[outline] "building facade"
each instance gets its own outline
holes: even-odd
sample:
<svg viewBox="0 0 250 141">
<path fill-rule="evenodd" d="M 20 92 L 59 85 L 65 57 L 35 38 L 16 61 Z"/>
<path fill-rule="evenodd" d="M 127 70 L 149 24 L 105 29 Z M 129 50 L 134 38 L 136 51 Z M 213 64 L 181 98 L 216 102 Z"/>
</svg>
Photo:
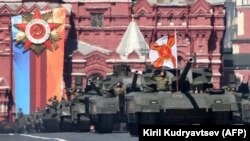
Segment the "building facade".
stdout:
<svg viewBox="0 0 250 141">
<path fill-rule="evenodd" d="M 248 0 L 229 0 L 225 3 L 228 15 L 226 20 L 227 25 L 226 26 L 227 28 L 224 41 L 226 42 L 226 43 L 224 47 L 224 57 L 223 55 L 224 60 L 223 75 L 225 79 L 224 84 L 229 81 L 230 75 L 233 76 L 232 75 L 236 76 L 236 87 L 238 87 L 243 83 L 247 83 L 250 79 L 250 70 L 249 72 L 250 66 L 249 60 L 250 52 L 250 31 L 249 33 L 250 27 L 248 26 L 250 22 L 247 17 L 250 12 L 250 1 Z"/>
<path fill-rule="evenodd" d="M 196 61 L 194 67 L 211 67 L 213 70 L 213 79 L 215 87 L 220 87 L 221 67 L 221 43 L 224 31 L 224 17 L 225 15 L 223 3 L 212 4 L 204 0 L 192 1 L 187 2 L 179 1 L 171 2 L 166 1 L 155 3 L 152 1 L 140 0 L 135 3 L 133 9 L 136 22 L 148 45 L 157 39 L 165 35 L 173 33 L 176 31 L 178 36 L 178 54 L 179 66 L 183 67 L 187 58 L 194 57 Z M 97 50 L 89 54 L 80 53 L 77 49 L 72 55 L 72 59 L 68 59 L 73 67 L 67 67 L 74 70 L 66 75 L 72 74 L 70 76 L 73 87 L 77 77 L 88 78 L 92 75 L 99 75 L 104 76 L 112 71 L 112 65 L 115 63 L 126 63 L 131 65 L 132 69 L 142 70 L 145 65 L 145 61 L 140 61 L 137 53 L 132 53 L 127 60 L 122 60 L 122 54 L 117 53 L 116 50 L 131 19 L 130 16 L 130 5 L 126 3 L 110 3 L 106 6 L 106 10 L 102 10 L 105 6 L 98 3 L 84 3 L 84 5 L 72 4 L 73 9 L 80 9 L 74 13 L 80 13 L 74 18 L 78 19 L 75 23 L 76 33 L 77 39 L 111 52 L 110 54 L 104 54 Z M 92 13 L 97 13 L 103 17 L 102 23 L 97 27 L 91 23 L 95 14 Z M 100 60 L 93 60 L 94 56 Z M 94 61 L 94 65 L 90 63 Z M 106 58 L 112 58 L 113 60 Z M 146 63 L 150 63 L 147 60 Z"/>
<path fill-rule="evenodd" d="M 177 33 L 178 65 L 180 68 L 184 67 L 186 60 L 190 57 L 194 57 L 195 61 L 193 67 L 208 67 L 212 68 L 213 76 L 213 82 L 215 87 L 220 87 L 222 66 L 221 44 L 225 28 L 224 23 L 225 12 L 224 9 L 224 2 L 220 0 L 215 2 L 211 0 L 181 0 L 177 1 L 163 0 L 138 0 L 133 4 L 127 0 L 87 0 L 81 1 L 67 0 L 50 3 L 44 1 L 38 2 L 14 0 L 6 2 L 0 3 L 0 77 L 6 80 L 6 85 L 10 88 L 15 84 L 12 80 L 11 53 L 11 45 L 10 20 L 11 16 L 33 11 L 38 8 L 42 10 L 52 9 L 61 5 L 65 6 L 68 10 L 66 28 L 65 54 L 64 71 L 64 79 L 65 87 L 85 87 L 86 79 L 98 76 L 103 77 L 112 72 L 113 65 L 120 63 L 131 65 L 131 70 L 143 70 L 146 64 L 150 63 L 146 54 L 141 54 L 150 44 L 162 36 L 176 32 Z M 131 16 L 132 12 L 134 16 L 134 24 L 131 30 L 134 31 L 138 39 L 131 51 L 132 42 L 130 47 L 124 44 L 130 40 L 130 36 L 124 37 L 132 20 Z M 128 47 L 128 51 L 118 51 L 118 48 Z M 4 98 L 0 98 L 0 102 L 4 103 Z M 45 106 L 46 102 L 44 102 L 41 107 Z M 141 32 L 142 36 L 136 34 Z M 123 37 L 125 41 L 122 44 Z M 141 49 L 139 53 L 137 49 Z M 136 45 L 141 47 L 134 47 Z"/>
</svg>

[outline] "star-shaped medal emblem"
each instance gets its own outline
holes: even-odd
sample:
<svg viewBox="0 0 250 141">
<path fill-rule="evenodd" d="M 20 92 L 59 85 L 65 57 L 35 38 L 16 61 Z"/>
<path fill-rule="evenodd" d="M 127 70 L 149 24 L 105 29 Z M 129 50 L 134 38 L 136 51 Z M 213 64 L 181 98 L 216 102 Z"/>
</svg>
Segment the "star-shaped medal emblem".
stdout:
<svg viewBox="0 0 250 141">
<path fill-rule="evenodd" d="M 61 24 L 52 22 L 48 22 L 51 17 L 53 16 L 51 11 L 47 13 L 43 15 L 42 16 L 39 10 L 36 10 L 33 16 L 31 15 L 24 15 L 23 18 L 23 23 L 17 24 L 14 26 L 19 29 L 21 33 L 18 33 L 15 39 L 16 43 L 23 43 L 24 45 L 24 51 L 31 49 L 37 54 L 40 54 L 45 47 L 51 51 L 53 51 L 57 48 L 56 41 L 59 40 L 59 36 L 57 32 L 53 30 L 58 28 Z M 28 18 L 31 17 L 33 18 Z"/>
</svg>

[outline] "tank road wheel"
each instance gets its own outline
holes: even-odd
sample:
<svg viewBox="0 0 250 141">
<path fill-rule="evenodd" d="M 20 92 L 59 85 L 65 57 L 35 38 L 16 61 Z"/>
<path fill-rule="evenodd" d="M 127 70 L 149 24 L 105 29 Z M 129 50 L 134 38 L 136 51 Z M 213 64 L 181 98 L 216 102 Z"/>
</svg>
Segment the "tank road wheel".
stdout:
<svg viewBox="0 0 250 141">
<path fill-rule="evenodd" d="M 77 126 L 78 131 L 81 132 L 89 132 L 90 130 L 90 120 L 88 119 L 81 119 L 81 117 L 78 117 Z"/>
<path fill-rule="evenodd" d="M 105 114 L 101 115 L 99 115 L 99 118 L 95 126 L 96 130 L 96 132 L 101 133 L 111 133 L 113 130 L 113 115 Z"/>
<path fill-rule="evenodd" d="M 139 131 L 138 123 L 128 123 L 127 127 L 131 136 L 138 136 L 138 129 Z"/>
<path fill-rule="evenodd" d="M 57 119 L 46 119 L 44 122 L 45 132 L 59 132 L 60 131 L 60 127 L 59 122 Z"/>
<path fill-rule="evenodd" d="M 60 124 L 60 131 L 65 132 L 67 132 L 68 130 L 68 132 L 73 130 L 73 127 L 72 122 L 70 117 L 61 117 Z"/>
</svg>

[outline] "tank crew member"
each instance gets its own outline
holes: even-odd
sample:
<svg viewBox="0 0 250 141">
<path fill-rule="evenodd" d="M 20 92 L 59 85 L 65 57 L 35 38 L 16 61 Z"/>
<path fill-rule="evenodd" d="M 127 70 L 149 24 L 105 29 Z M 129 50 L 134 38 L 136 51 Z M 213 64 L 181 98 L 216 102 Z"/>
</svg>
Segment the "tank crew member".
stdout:
<svg viewBox="0 0 250 141">
<path fill-rule="evenodd" d="M 72 88 L 71 87 L 68 91 L 68 100 L 72 100 L 76 97 L 75 96 L 76 89 Z"/>
<path fill-rule="evenodd" d="M 91 85 L 92 81 L 91 79 L 88 79 L 86 86 L 84 91 L 87 92 L 91 90 L 92 90 L 92 89 Z"/>
<path fill-rule="evenodd" d="M 125 90 L 123 87 L 122 83 L 121 82 L 117 82 L 113 89 L 114 96 L 118 96 L 124 94 Z"/>
<path fill-rule="evenodd" d="M 30 117 L 27 117 L 26 122 L 26 129 L 28 133 L 31 133 L 32 131 L 32 123 L 30 122 L 32 122 Z"/>
<path fill-rule="evenodd" d="M 169 84 L 169 79 L 167 75 L 162 70 L 160 74 L 160 75 L 155 77 L 154 79 L 156 82 L 156 87 L 158 91 L 168 91 L 169 89 L 168 82 Z"/>
<path fill-rule="evenodd" d="M 23 113 L 22 108 L 19 108 L 18 113 L 18 118 L 22 117 L 23 115 Z"/>
<path fill-rule="evenodd" d="M 41 132 L 42 126 L 42 121 L 41 123 L 39 115 L 35 115 L 35 127 L 34 127 L 37 133 L 40 132 Z"/>
<path fill-rule="evenodd" d="M 70 100 L 74 100 L 77 96 L 81 95 L 81 89 L 79 88 L 75 89 L 74 89 L 72 93 L 70 93 Z"/>
<path fill-rule="evenodd" d="M 123 86 L 122 82 L 118 81 L 114 87 L 113 90 L 114 91 L 114 95 L 119 97 L 119 104 L 120 112 L 123 113 L 124 113 L 125 107 L 124 109 L 125 105 L 125 94 L 126 92 L 124 87 Z"/>
<path fill-rule="evenodd" d="M 74 94 L 76 95 L 74 96 L 78 96 L 81 95 L 82 91 L 79 87 L 78 90 L 77 88 Z"/>
<path fill-rule="evenodd" d="M 50 97 L 49 102 L 51 102 L 52 106 L 52 107 L 56 109 L 59 104 L 59 101 L 57 100 L 57 96 L 55 96 L 51 98 Z"/>
<path fill-rule="evenodd" d="M 99 91 L 101 89 L 103 84 L 101 79 L 99 78 L 101 77 L 97 77 L 93 82 L 95 85 L 97 89 L 98 87 Z"/>
<path fill-rule="evenodd" d="M 61 105 L 64 105 L 67 101 L 63 96 L 60 102 L 60 108 L 61 110 Z"/>
<path fill-rule="evenodd" d="M 48 104 L 46 104 L 45 111 L 47 113 L 51 112 L 50 111 L 50 107 L 52 107 Z M 45 114 L 45 113 L 44 112 L 44 114 Z"/>
</svg>

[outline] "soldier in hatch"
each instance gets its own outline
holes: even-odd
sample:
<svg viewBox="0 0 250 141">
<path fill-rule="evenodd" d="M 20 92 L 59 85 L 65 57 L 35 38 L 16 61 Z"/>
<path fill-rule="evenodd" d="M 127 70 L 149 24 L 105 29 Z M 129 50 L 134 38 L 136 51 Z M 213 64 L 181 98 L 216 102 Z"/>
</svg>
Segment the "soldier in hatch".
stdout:
<svg viewBox="0 0 250 141">
<path fill-rule="evenodd" d="M 75 96 L 78 96 L 82 94 L 82 90 L 79 88 L 77 88 L 75 92 Z"/>
<path fill-rule="evenodd" d="M 75 93 L 76 93 L 76 89 L 74 88 L 70 88 L 68 91 L 68 92 L 67 96 L 69 101 L 73 100 L 76 96 Z"/>
<path fill-rule="evenodd" d="M 126 92 L 124 87 L 123 86 L 122 82 L 119 82 L 119 80 L 113 88 L 113 91 L 114 95 L 119 97 L 119 104 L 120 112 L 123 113 L 124 113 L 125 99 L 125 94 Z"/>
<path fill-rule="evenodd" d="M 92 89 L 91 85 L 92 81 L 91 79 L 88 79 L 85 90 L 83 91 L 87 92 L 91 90 L 92 90 Z"/>
<path fill-rule="evenodd" d="M 19 108 L 18 113 L 18 118 L 19 118 L 23 117 L 23 113 L 22 108 Z"/>
<path fill-rule="evenodd" d="M 52 107 L 56 109 L 59 104 L 59 101 L 57 100 L 57 96 L 55 96 L 51 98 L 50 97 L 49 102 L 51 102 Z"/>
<path fill-rule="evenodd" d="M 115 86 L 114 85 L 113 90 L 114 96 L 119 96 L 123 94 L 124 94 L 125 90 L 123 87 L 122 83 L 121 82 L 117 82 Z"/>
<path fill-rule="evenodd" d="M 157 91 L 168 91 L 169 89 L 169 79 L 165 72 L 163 71 L 161 71 L 160 75 L 155 77 L 154 80 L 156 81 L 156 85 Z"/>
<path fill-rule="evenodd" d="M 93 82 L 94 82 L 96 88 L 98 88 L 100 90 L 101 89 L 103 84 L 101 79 L 99 78 L 101 77 L 97 77 Z"/>
</svg>

